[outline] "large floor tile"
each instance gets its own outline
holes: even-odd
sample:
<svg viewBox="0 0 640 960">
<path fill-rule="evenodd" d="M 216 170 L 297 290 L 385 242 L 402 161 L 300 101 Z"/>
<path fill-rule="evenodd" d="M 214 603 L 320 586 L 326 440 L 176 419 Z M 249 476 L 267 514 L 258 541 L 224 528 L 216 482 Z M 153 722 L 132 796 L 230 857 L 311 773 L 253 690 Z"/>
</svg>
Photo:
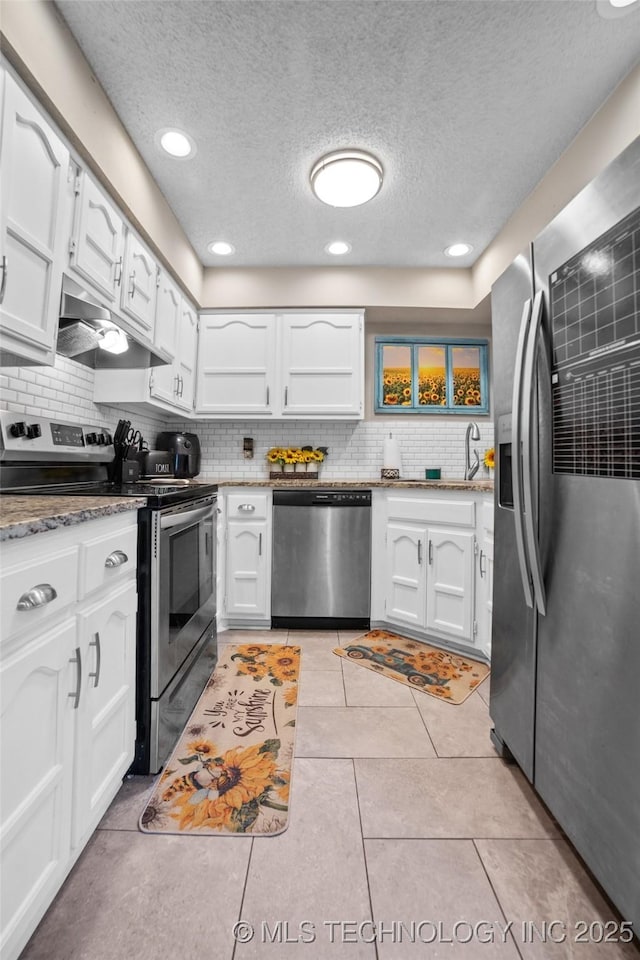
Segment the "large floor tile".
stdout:
<svg viewBox="0 0 640 960">
<path fill-rule="evenodd" d="M 301 650 L 301 671 L 330 671 L 341 672 L 341 658 L 333 653 L 333 649 L 338 645 L 336 641 L 329 640 L 325 637 L 319 636 L 303 640 L 300 644 Z"/>
<path fill-rule="evenodd" d="M 298 712 L 296 755 L 305 757 L 435 757 L 435 753 L 416 706 L 410 708 L 400 707 L 371 708 L 367 707 L 328 708 L 320 707 L 301 707 Z"/>
<path fill-rule="evenodd" d="M 237 945 L 235 960 L 273 959 L 341 958 L 375 960 L 375 946 L 366 942 L 342 943 L 342 931 L 327 925 L 330 920 L 370 921 L 371 917 L 352 761 L 296 759 L 293 778 L 290 824 L 286 832 L 274 838 L 255 838 L 242 911 L 242 919 L 251 925 L 255 933 L 250 943 Z M 284 942 L 286 932 L 291 940 L 301 934 L 311 942 Z M 300 929 L 305 920 L 310 926 Z M 268 942 L 275 933 L 275 942 Z"/>
<path fill-rule="evenodd" d="M 23 953 L 20 960 L 121 960 L 130 956 L 140 960 L 176 957 L 210 957 L 219 960 L 231 960 L 233 948 L 232 928 L 239 914 L 252 840 L 243 838 L 151 836 L 120 831 L 101 830 L 96 833 Z"/>
<path fill-rule="evenodd" d="M 303 670 L 300 676 L 298 706 L 345 706 L 345 692 L 342 674 L 338 671 L 332 670 Z"/>
<path fill-rule="evenodd" d="M 414 706 L 414 699 L 410 688 L 388 677 L 380 675 L 371 670 L 342 659 L 342 666 L 346 695 L 347 706 Z"/>
<path fill-rule="evenodd" d="M 99 824 L 98 829 L 119 830 L 137 830 L 139 818 L 153 791 L 153 786 L 156 780 L 156 776 L 133 776 L 124 780 L 121 788 Z"/>
<path fill-rule="evenodd" d="M 338 632 L 334 630 L 297 630 L 291 629 L 289 632 L 289 642 L 298 644 L 304 647 L 308 645 L 319 646 L 330 648 L 338 646 Z"/>
<path fill-rule="evenodd" d="M 615 934 L 617 921 L 612 911 L 565 840 L 522 840 L 477 840 L 476 845 L 488 875 L 508 920 L 513 922 L 513 931 L 524 960 L 625 960 L 638 960 L 640 952 L 635 945 L 601 941 L 601 924 L 611 923 L 610 931 Z"/>
<path fill-rule="evenodd" d="M 502 913 L 472 840 L 366 840 L 365 848 L 374 917 L 378 932 L 378 960 L 400 960 L 413 957 L 429 960 L 444 958 L 467 960 L 518 960 L 518 952 L 505 924 Z"/>
<path fill-rule="evenodd" d="M 557 830 L 518 768 L 508 766 L 498 759 L 439 759 L 433 760 L 386 760 L 364 759 L 355 761 L 355 766 L 364 836 L 376 838 L 440 838 L 546 837 L 557 834 Z"/>
<path fill-rule="evenodd" d="M 412 695 L 426 725 L 436 751 L 439 757 L 493 757 L 497 755 L 490 739 L 490 731 L 493 725 L 485 701 L 475 692 L 460 704 L 452 704 L 416 690 Z"/>
<path fill-rule="evenodd" d="M 479 686 L 476 691 L 480 697 L 484 700 L 487 705 L 489 705 L 491 685 L 491 675 L 489 674 L 485 680 Z"/>
<path fill-rule="evenodd" d="M 287 629 L 277 630 L 249 630 L 231 629 L 218 634 L 218 643 L 231 643 L 242 644 L 254 642 L 285 644 L 288 642 L 289 632 Z"/>
</svg>

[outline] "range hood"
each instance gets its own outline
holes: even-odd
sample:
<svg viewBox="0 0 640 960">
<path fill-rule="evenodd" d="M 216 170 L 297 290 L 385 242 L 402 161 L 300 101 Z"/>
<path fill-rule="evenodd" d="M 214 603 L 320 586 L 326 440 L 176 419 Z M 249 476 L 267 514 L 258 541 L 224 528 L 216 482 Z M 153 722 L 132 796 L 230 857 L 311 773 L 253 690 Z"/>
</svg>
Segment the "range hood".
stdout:
<svg viewBox="0 0 640 960">
<path fill-rule="evenodd" d="M 64 274 L 63 280 L 59 323 L 56 350 L 59 354 L 95 369 L 111 368 L 122 369 L 138 369 L 167 364 L 169 360 L 149 346 L 139 343 L 125 328 L 119 317 L 101 305 L 73 279 Z"/>
</svg>

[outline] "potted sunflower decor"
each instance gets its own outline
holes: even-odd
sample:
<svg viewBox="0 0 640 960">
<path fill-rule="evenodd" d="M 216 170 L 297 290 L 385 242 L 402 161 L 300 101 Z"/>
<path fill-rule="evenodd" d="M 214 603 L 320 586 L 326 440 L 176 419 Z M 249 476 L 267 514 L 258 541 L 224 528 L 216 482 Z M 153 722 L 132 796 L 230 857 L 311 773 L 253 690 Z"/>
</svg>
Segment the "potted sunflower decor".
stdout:
<svg viewBox="0 0 640 960">
<path fill-rule="evenodd" d="M 307 479 L 314 480 L 318 478 L 319 466 L 328 454 L 328 448 L 324 447 L 313 448 L 310 444 L 302 447 L 273 447 L 267 453 L 266 457 L 270 471 L 270 479 L 301 479 L 301 473 Z"/>
</svg>

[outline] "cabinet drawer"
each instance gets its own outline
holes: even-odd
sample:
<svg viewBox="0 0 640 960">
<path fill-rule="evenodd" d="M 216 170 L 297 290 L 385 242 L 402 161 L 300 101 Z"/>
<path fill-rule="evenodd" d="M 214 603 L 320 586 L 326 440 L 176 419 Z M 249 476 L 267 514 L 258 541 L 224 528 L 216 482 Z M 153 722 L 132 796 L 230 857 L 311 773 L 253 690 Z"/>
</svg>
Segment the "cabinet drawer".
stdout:
<svg viewBox="0 0 640 960">
<path fill-rule="evenodd" d="M 269 502 L 269 498 L 267 494 L 263 493 L 240 493 L 236 494 L 229 494 L 227 500 L 227 520 L 239 520 L 244 519 L 248 520 L 267 519 L 267 514 Z"/>
<path fill-rule="evenodd" d="M 388 518 L 395 519 L 469 527 L 475 527 L 475 502 L 471 500 L 456 500 L 419 498 L 396 496 L 389 496 L 388 501 Z"/>
<path fill-rule="evenodd" d="M 135 574 L 137 561 L 137 525 L 131 525 L 85 541 L 80 545 L 80 599 L 100 588 Z"/>
<path fill-rule="evenodd" d="M 482 507 L 482 524 L 484 532 L 488 534 L 493 534 L 494 530 L 494 502 L 492 500 L 483 502 Z"/>
<path fill-rule="evenodd" d="M 7 566 L 0 578 L 0 614 L 4 641 L 25 630 L 33 631 L 45 620 L 50 618 L 78 599 L 78 548 L 74 545 L 35 558 L 32 551 L 21 551 L 22 557 L 20 562 Z M 30 602 L 36 605 L 21 610 L 16 608 L 21 600 L 26 605 Z"/>
</svg>

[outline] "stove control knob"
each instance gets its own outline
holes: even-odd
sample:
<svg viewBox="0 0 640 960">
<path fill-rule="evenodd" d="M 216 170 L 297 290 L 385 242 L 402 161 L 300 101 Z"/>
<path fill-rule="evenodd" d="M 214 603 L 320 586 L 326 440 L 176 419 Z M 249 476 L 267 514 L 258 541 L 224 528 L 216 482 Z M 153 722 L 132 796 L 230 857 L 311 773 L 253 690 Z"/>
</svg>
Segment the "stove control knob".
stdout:
<svg viewBox="0 0 640 960">
<path fill-rule="evenodd" d="M 93 445 L 97 443 L 97 438 L 96 434 L 92 432 L 93 433 L 90 433 L 86 434 L 85 441 L 87 445 Z"/>
<path fill-rule="evenodd" d="M 41 426 L 37 423 L 28 426 L 26 432 L 26 437 L 29 439 L 33 439 L 41 437 L 42 433 Z"/>
<path fill-rule="evenodd" d="M 23 422 L 17 422 L 10 425 L 9 430 L 11 436 L 16 438 L 20 437 L 24 437 L 26 434 L 26 424 Z"/>
<path fill-rule="evenodd" d="M 100 445 L 104 445 L 105 443 L 105 438 L 104 434 L 101 433 L 97 435 L 96 440 L 97 444 Z"/>
</svg>

